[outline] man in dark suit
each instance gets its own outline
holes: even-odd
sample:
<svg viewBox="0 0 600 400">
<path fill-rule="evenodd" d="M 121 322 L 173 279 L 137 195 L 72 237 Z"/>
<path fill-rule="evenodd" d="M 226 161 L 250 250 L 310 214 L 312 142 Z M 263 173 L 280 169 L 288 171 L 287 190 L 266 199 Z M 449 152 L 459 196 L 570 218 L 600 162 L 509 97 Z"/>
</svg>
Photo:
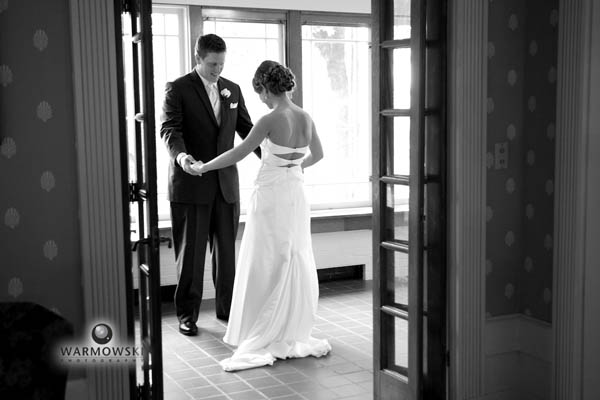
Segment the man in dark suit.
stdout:
<svg viewBox="0 0 600 400">
<path fill-rule="evenodd" d="M 239 85 L 220 77 L 225 61 L 226 45 L 222 38 L 212 33 L 198 38 L 195 50 L 196 66 L 192 72 L 167 84 L 160 135 L 167 147 L 170 157 L 168 192 L 171 209 L 172 229 L 178 273 L 178 282 L 175 294 L 175 305 L 181 334 L 194 335 L 198 332 L 196 323 L 202 298 L 206 244 L 209 239 L 212 257 L 212 274 L 216 292 L 216 314 L 219 319 L 227 320 L 229 316 L 235 272 L 235 246 L 239 217 L 239 179 L 236 165 L 197 176 L 191 166 L 197 160 L 208 161 L 233 147 L 235 131 L 244 139 L 253 127 Z"/>
</svg>

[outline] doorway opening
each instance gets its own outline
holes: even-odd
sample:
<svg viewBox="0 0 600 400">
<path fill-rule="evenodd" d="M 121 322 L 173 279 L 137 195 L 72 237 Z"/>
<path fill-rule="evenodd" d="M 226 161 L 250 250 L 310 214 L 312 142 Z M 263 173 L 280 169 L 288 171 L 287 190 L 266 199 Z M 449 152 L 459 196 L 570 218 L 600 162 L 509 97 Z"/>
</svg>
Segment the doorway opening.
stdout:
<svg viewBox="0 0 600 400">
<path fill-rule="evenodd" d="M 442 243 L 444 198 L 443 139 L 444 126 L 443 81 L 437 81 L 433 87 L 425 85 L 426 75 L 433 72 L 444 75 L 443 33 L 432 45 L 432 36 L 439 35 L 443 26 L 442 0 L 430 9 L 409 1 L 394 3 L 391 21 L 372 19 L 370 15 L 272 10 L 245 10 L 195 6 L 151 5 L 152 22 L 151 35 L 152 84 L 146 90 L 153 93 L 154 110 L 127 119 L 132 132 L 152 124 L 157 133 L 164 84 L 190 71 L 193 42 L 200 33 L 216 33 L 224 37 L 229 47 L 225 76 L 239 82 L 249 100 L 254 94 L 250 86 L 251 60 L 276 59 L 295 70 L 300 87 L 293 100 L 312 114 L 321 132 L 327 132 L 329 157 L 321 172 L 306 176 L 309 195 L 313 201 L 313 235 L 323 242 L 323 259 L 335 255 L 336 263 L 321 262 L 321 300 L 315 334 L 329 335 L 335 349 L 330 357 L 320 360 L 290 360 L 275 365 L 276 375 L 257 371 L 227 375 L 218 370 L 218 361 L 233 350 L 221 341 L 226 326 L 211 313 L 212 277 L 205 278 L 205 297 L 199 337 L 183 339 L 177 331 L 176 319 L 169 309 L 172 297 L 168 292 L 176 281 L 174 257 L 168 245 L 170 226 L 166 188 L 166 152 L 157 134 L 145 138 L 153 141 L 155 159 L 148 162 L 149 146 L 141 149 L 134 140 L 129 147 L 140 151 L 130 157 L 136 169 L 131 176 L 154 163 L 155 189 L 133 185 L 132 193 L 154 198 L 153 223 L 145 229 L 154 237 L 148 242 L 156 258 L 156 277 L 153 282 L 153 295 L 144 287 L 137 288 L 154 306 L 154 331 L 164 347 L 139 373 L 141 387 L 148 383 L 149 373 L 163 366 L 165 388 L 189 397 L 188 388 L 206 395 L 237 397 L 243 392 L 260 399 L 272 395 L 309 397 L 302 394 L 302 386 L 340 397 L 384 396 L 385 390 L 372 390 L 389 370 L 407 378 L 412 365 L 432 367 L 425 372 L 415 371 L 411 382 L 438 382 L 445 374 L 445 314 L 438 307 L 445 299 L 445 277 L 443 247 L 434 248 L 433 243 Z M 242 210 L 251 190 L 251 184 L 258 162 L 251 156 L 240 166 Z M 378 109 L 372 114 L 372 92 L 390 96 L 392 91 L 383 88 L 391 83 L 400 103 L 386 104 L 377 98 Z M 371 32 L 388 32 L 397 26 L 420 34 L 399 39 L 382 35 L 376 41 Z M 131 242 L 146 240 L 140 230 L 144 220 L 138 209 L 131 214 L 132 228 L 140 236 Z M 361 279 L 345 275 L 337 268 L 357 265 L 364 265 Z M 394 206 L 378 204 L 382 187 L 400 188 L 389 196 Z M 408 312 L 409 297 L 416 293 L 423 308 L 413 315 Z M 371 60 L 371 54 L 389 53 L 387 70 Z M 399 296 L 392 304 L 386 304 L 391 289 L 382 283 L 389 280 Z M 140 38 L 132 31 L 124 35 L 124 49 Z M 390 132 L 381 123 L 381 119 L 398 123 Z M 374 69 L 383 73 L 382 81 L 370 81 Z M 253 119 L 267 112 L 257 103 Z M 128 109 L 139 109 L 135 94 Z M 419 391 L 408 393 L 406 398 L 422 398 Z M 399 370 L 387 367 L 393 355 Z M 145 271 L 134 267 L 134 281 Z M 394 237 L 385 237 L 392 220 Z M 427 216 L 425 227 L 413 222 Z M 409 321 L 403 326 L 382 321 Z M 429 318 L 427 323 L 410 323 L 424 317 Z M 393 217 L 382 211 L 386 208 L 393 210 Z M 425 33 L 426 19 L 429 27 L 438 27 Z M 383 260 L 382 251 L 394 255 Z M 204 270 L 210 274 L 209 256 Z M 422 256 L 429 242 L 428 256 Z M 380 169 L 380 161 L 390 162 Z M 373 1 L 374 10 L 382 6 Z M 445 383 L 436 390 L 445 391 Z M 247 104 L 252 113 L 252 99 Z"/>
</svg>

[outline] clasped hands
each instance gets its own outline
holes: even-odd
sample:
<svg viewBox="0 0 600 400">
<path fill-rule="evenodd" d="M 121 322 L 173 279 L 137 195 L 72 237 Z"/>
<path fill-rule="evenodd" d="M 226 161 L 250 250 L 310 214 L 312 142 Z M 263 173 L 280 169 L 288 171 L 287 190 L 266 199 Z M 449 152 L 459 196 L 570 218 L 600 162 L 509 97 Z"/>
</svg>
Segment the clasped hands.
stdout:
<svg viewBox="0 0 600 400">
<path fill-rule="evenodd" d="M 204 172 L 203 168 L 204 164 L 201 160 L 195 160 L 193 156 L 189 154 L 181 158 L 180 163 L 183 170 L 190 175 L 201 176 Z"/>
</svg>

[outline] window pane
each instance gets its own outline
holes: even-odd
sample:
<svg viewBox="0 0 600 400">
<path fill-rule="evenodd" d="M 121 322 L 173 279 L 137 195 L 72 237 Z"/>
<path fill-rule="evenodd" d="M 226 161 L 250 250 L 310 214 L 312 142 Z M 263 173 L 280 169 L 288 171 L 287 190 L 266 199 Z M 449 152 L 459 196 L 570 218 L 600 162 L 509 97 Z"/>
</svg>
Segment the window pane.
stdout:
<svg viewBox="0 0 600 400">
<path fill-rule="evenodd" d="M 166 14 L 165 17 L 165 34 L 168 35 L 173 35 L 177 36 L 178 35 L 180 30 L 179 26 L 181 22 L 179 20 L 178 15 L 174 14 Z"/>
<path fill-rule="evenodd" d="M 386 262 L 385 270 L 386 282 L 386 295 L 384 303 L 386 305 L 397 306 L 402 305 L 407 306 L 409 303 L 409 288 L 408 283 L 409 273 L 408 254 L 402 252 L 390 250 L 386 250 L 384 255 Z"/>
<path fill-rule="evenodd" d="M 371 129 L 370 110 L 371 105 L 369 29 L 364 27 L 322 26 L 303 25 L 302 31 L 303 89 L 303 107 L 313 118 L 324 148 L 325 157 L 319 164 L 306 170 L 305 179 L 308 194 L 313 208 L 346 207 L 365 205 L 370 204 L 370 133 Z"/>
<path fill-rule="evenodd" d="M 394 39 L 403 39 L 410 38 L 410 4 L 411 0 L 394 0 Z"/>
<path fill-rule="evenodd" d="M 153 7 L 152 19 L 153 23 L 154 88 L 155 104 L 156 148 L 157 186 L 157 195 L 159 220 L 170 220 L 170 207 L 167 198 L 168 172 L 169 156 L 159 133 L 161 125 L 161 118 L 165 87 L 166 83 L 174 80 L 188 72 L 189 56 L 188 41 L 181 27 L 185 25 L 185 9 L 181 7 Z"/>
<path fill-rule="evenodd" d="M 393 150 L 393 164 L 389 165 L 388 174 L 401 175 L 409 175 L 410 171 L 410 117 L 397 117 L 388 122 L 393 125 L 393 135 L 389 138 L 394 142 L 389 144 L 389 148 Z"/>
<path fill-rule="evenodd" d="M 384 211 L 386 214 L 385 226 L 386 230 L 385 236 L 382 240 L 391 241 L 408 241 L 409 201 L 409 187 L 405 185 L 393 185 L 391 184 L 387 186 L 387 191 L 386 195 L 387 201 L 386 207 Z"/>
<path fill-rule="evenodd" d="M 405 48 L 393 49 L 393 63 L 394 67 L 393 74 L 393 108 L 398 109 L 406 109 L 410 108 L 411 71 L 410 49 Z"/>
<path fill-rule="evenodd" d="M 222 76 L 237 83 L 241 88 L 249 114 L 254 122 L 270 111 L 259 99 L 252 86 L 252 79 L 257 68 L 261 62 L 268 59 L 284 63 L 283 47 L 284 33 L 284 25 L 279 23 L 259 23 L 235 21 L 209 20 L 204 22 L 204 34 L 214 33 L 222 37 L 226 42 L 228 51 Z M 254 154 L 251 154 L 238 163 L 238 168 L 240 180 L 240 202 L 242 214 L 244 213 L 253 188 L 253 184 L 261 162 Z M 241 140 L 236 134 L 235 145 L 240 144 Z"/>
<path fill-rule="evenodd" d="M 391 316 L 387 314 L 382 314 L 383 327 L 382 332 L 385 332 L 383 339 L 385 343 L 384 352 L 382 356 L 384 363 L 384 368 L 393 370 L 405 376 L 408 376 L 408 332 L 409 326 L 408 321 L 400 318 Z"/>
<path fill-rule="evenodd" d="M 152 23 L 152 28 L 153 36 L 156 35 L 164 35 L 165 31 L 164 20 L 164 14 L 160 13 L 155 13 L 153 12 L 151 17 Z"/>
</svg>

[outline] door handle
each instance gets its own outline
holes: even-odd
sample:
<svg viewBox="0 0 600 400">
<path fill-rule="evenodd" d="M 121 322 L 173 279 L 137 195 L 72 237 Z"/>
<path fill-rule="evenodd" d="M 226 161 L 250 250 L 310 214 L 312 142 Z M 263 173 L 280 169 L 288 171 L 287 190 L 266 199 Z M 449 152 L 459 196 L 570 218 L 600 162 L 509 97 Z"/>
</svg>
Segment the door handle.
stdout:
<svg viewBox="0 0 600 400">
<path fill-rule="evenodd" d="M 139 240 L 132 243 L 132 251 L 136 251 L 139 244 L 140 245 L 141 244 L 146 245 L 150 243 L 150 238 L 145 238 L 140 240 Z M 159 243 L 167 243 L 167 248 L 172 248 L 172 239 L 169 237 L 164 236 L 160 236 L 159 239 Z"/>
</svg>

